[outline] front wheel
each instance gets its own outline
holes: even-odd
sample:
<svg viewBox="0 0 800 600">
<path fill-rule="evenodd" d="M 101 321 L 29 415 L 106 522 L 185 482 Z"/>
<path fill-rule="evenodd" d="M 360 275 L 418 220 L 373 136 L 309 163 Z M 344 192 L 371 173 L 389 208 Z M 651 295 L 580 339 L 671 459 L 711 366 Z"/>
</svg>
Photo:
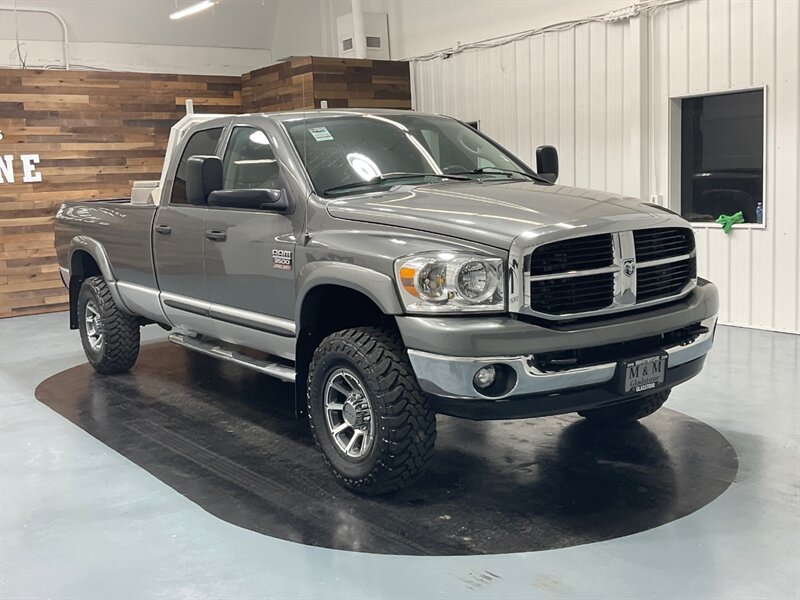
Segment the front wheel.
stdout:
<svg viewBox="0 0 800 600">
<path fill-rule="evenodd" d="M 397 335 L 378 328 L 366 327 L 340 331 L 325 338 L 316 350 L 309 368 L 308 389 L 308 413 L 315 440 L 328 466 L 339 482 L 351 490 L 368 495 L 376 495 L 403 488 L 418 478 L 431 457 L 436 437 L 435 416 L 417 382 L 409 363 L 403 346 Z"/>
<path fill-rule="evenodd" d="M 140 328 L 137 318 L 122 311 L 118 308 L 104 279 L 96 276 L 85 279 L 80 289 L 77 307 L 80 333 L 83 346 L 87 358 L 94 369 L 100 374 L 115 374 L 127 371 L 136 363 L 140 345 Z"/>
<path fill-rule="evenodd" d="M 619 426 L 637 421 L 656 412 L 667 401 L 671 390 L 669 389 L 662 392 L 656 393 L 621 404 L 597 409 L 592 409 L 577 413 L 592 423 L 603 426 Z"/>
</svg>

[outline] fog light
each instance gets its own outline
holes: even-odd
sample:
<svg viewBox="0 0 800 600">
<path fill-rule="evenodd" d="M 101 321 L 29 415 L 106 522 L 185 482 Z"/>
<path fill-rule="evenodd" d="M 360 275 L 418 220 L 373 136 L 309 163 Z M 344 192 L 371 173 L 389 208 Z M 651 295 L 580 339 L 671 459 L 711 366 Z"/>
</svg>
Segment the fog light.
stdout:
<svg viewBox="0 0 800 600">
<path fill-rule="evenodd" d="M 490 365 L 480 368 L 475 374 L 473 380 L 474 386 L 479 389 L 483 389 L 487 388 L 493 384 L 496 378 L 496 371 L 494 365 Z"/>
</svg>

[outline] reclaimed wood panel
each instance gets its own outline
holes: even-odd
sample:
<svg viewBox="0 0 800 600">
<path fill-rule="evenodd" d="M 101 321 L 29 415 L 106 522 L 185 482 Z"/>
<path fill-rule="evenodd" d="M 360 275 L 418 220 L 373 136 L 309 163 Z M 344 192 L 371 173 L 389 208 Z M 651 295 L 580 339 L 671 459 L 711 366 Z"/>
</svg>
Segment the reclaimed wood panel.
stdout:
<svg viewBox="0 0 800 600">
<path fill-rule="evenodd" d="M 290 60 L 245 74 L 242 79 L 242 101 L 244 112 L 286 111 L 319 108 L 323 100 L 328 102 L 328 108 L 386 108 L 411 109 L 411 95 L 409 63 L 400 61 L 391 61 L 318 57 L 298 57 Z"/>
<path fill-rule="evenodd" d="M 63 310 L 67 309 L 67 295 L 59 276 L 53 244 L 53 217 L 62 201 L 128 196 L 133 181 L 159 178 L 170 127 L 185 114 L 184 99 L 192 98 L 197 112 L 241 112 L 241 79 L 237 77 L 215 77 L 157 74 L 0 69 L 0 156 L 13 155 L 15 183 L 0 183 L 0 316 L 5 317 Z M 40 154 L 37 170 L 43 175 L 40 183 L 23 183 L 20 154 Z"/>
<path fill-rule="evenodd" d="M 409 62 L 379 60 L 312 57 L 313 92 L 314 106 L 318 108 L 323 100 L 328 101 L 328 108 L 376 108 L 411 109 L 411 92 Z"/>
<path fill-rule="evenodd" d="M 296 110 L 313 107 L 312 57 L 298 57 L 288 61 L 246 73 L 242 77 L 242 104 L 244 112 L 270 112 Z"/>
<path fill-rule="evenodd" d="M 0 183 L 0 318 L 67 309 L 67 295 L 59 276 L 53 244 L 52 220 L 61 202 L 129 196 L 133 181 L 159 178 L 171 126 L 184 115 L 184 99 L 192 98 L 196 112 L 229 113 L 282 111 L 319 108 L 324 99 L 330 108 L 411 108 L 409 64 L 402 62 L 310 57 L 296 57 L 286 62 L 259 69 L 237 77 L 101 72 L 0 69 L 0 155 L 14 155 L 15 183 Z M 44 181 L 37 183 L 24 183 L 19 158 L 20 154 L 39 154 L 41 162 L 36 166 Z"/>
</svg>

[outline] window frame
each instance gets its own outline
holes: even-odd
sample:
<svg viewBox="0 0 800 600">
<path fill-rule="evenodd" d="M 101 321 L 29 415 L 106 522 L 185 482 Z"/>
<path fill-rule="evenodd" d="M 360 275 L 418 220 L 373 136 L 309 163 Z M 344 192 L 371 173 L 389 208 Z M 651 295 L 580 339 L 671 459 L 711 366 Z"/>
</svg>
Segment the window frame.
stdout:
<svg viewBox="0 0 800 600">
<path fill-rule="evenodd" d="M 250 122 L 233 122 L 228 125 L 220 141 L 216 154 L 222 162 L 223 166 L 223 181 L 224 179 L 224 162 L 230 146 L 237 128 L 245 128 L 259 130 L 267 136 L 278 166 L 279 179 L 284 172 L 283 164 L 278 154 L 275 150 L 277 146 L 274 142 L 275 136 L 270 134 L 267 128 Z M 234 207 L 210 206 L 205 207 L 210 211 L 227 211 L 246 212 L 276 218 L 287 218 L 291 219 L 296 212 L 296 204 L 292 200 L 292 195 L 291 185 L 287 185 L 281 188 L 289 198 L 291 208 L 289 212 L 283 213 L 253 209 L 238 208 Z M 311 186 L 310 182 L 306 184 Z"/>
<path fill-rule="evenodd" d="M 768 94 L 769 90 L 767 85 L 750 86 L 712 90 L 669 96 L 668 103 L 668 175 L 667 186 L 668 208 L 681 215 L 681 145 L 682 101 L 686 99 L 702 97 L 725 95 L 757 91 L 762 91 L 763 97 L 762 176 L 762 223 L 739 223 L 732 226 L 736 229 L 749 229 L 762 230 L 767 228 L 769 207 L 767 162 L 768 154 Z M 717 229 L 721 226 L 717 222 L 692 221 L 684 217 L 694 229 Z"/>
</svg>

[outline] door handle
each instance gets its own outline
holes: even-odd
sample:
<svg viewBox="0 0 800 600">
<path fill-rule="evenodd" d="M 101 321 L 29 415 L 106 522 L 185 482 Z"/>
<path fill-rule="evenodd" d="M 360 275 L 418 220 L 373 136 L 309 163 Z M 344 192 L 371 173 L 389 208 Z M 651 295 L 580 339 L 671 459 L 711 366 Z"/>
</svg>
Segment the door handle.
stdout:
<svg viewBox="0 0 800 600">
<path fill-rule="evenodd" d="M 217 241 L 225 241 L 227 237 L 226 232 L 217 230 L 207 230 L 205 233 L 206 238 L 210 240 Z"/>
<path fill-rule="evenodd" d="M 167 235 L 171 234 L 172 230 L 171 226 L 164 224 L 159 224 L 154 227 L 154 228 L 156 232 L 162 234 Z"/>
</svg>

